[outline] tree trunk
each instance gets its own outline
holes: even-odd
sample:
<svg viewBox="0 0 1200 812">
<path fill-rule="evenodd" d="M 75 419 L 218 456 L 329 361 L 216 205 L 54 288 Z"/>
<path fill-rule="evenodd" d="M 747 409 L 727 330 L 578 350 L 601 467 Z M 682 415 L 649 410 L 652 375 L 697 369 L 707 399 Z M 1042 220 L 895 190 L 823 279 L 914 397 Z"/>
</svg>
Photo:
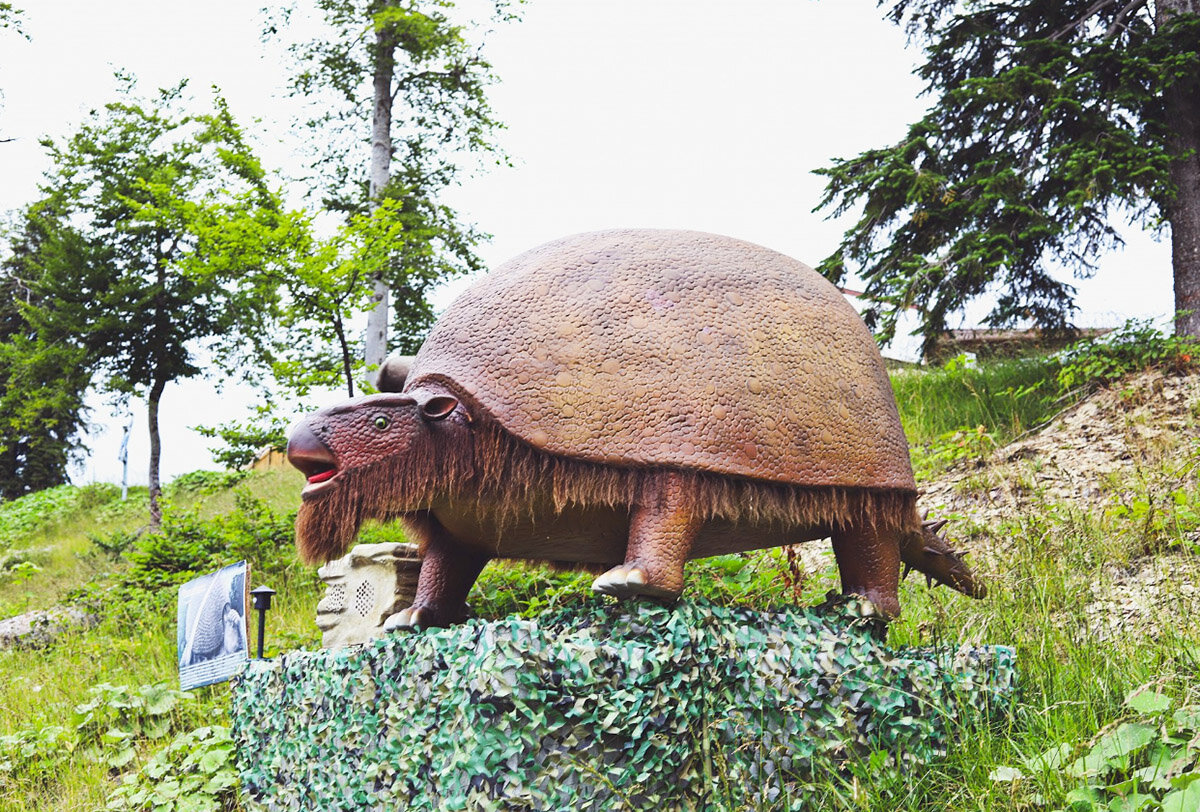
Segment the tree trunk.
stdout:
<svg viewBox="0 0 1200 812">
<path fill-rule="evenodd" d="M 388 26 L 377 30 L 373 57 L 374 65 L 373 89 L 372 142 L 369 182 L 369 194 L 372 210 L 378 205 L 378 197 L 390 179 L 392 102 L 392 80 L 394 71 L 396 42 L 392 28 Z M 382 268 L 375 272 L 373 282 L 375 303 L 368 315 L 364 359 L 368 367 L 378 368 L 384 361 L 387 350 L 389 288 Z"/>
<path fill-rule="evenodd" d="M 151 389 L 148 399 L 148 417 L 150 444 L 149 487 L 150 527 L 155 529 L 161 526 L 162 511 L 159 502 L 161 493 L 160 478 L 160 467 L 161 447 L 158 421 L 159 403 L 167 381 L 159 379 L 155 381 Z"/>
<path fill-rule="evenodd" d="M 1173 274 L 1176 310 L 1183 313 L 1176 318 L 1176 334 L 1200 336 L 1200 77 L 1190 76 L 1176 81 L 1165 93 L 1165 120 L 1170 132 L 1167 146 L 1172 156 L 1177 156 L 1170 166 L 1170 177 L 1177 194 L 1169 203 L 1166 214 L 1171 225 Z M 1156 22 L 1160 30 L 1176 14 L 1200 14 L 1200 0 L 1158 0 L 1156 11 Z"/>
<path fill-rule="evenodd" d="M 354 394 L 351 353 L 346 339 L 342 319 L 340 315 L 334 315 L 334 325 L 341 353 L 343 365 L 343 372 L 346 381 L 348 392 L 348 397 L 353 398 Z"/>
</svg>

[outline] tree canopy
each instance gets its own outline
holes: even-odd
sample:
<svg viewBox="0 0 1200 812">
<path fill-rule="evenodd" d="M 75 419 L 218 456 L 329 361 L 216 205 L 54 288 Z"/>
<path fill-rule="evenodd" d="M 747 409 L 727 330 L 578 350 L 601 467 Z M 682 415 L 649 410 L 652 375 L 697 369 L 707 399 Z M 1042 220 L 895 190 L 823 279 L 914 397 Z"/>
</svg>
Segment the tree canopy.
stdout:
<svg viewBox="0 0 1200 812">
<path fill-rule="evenodd" d="M 952 0 L 893 0 L 879 3 L 924 49 L 925 62 L 917 71 L 934 101 L 898 143 L 837 161 L 819 172 L 829 179 L 820 207 L 839 215 L 861 205 L 863 212 L 819 270 L 836 282 L 852 271 L 866 281 L 867 322 L 886 338 L 894 334 L 898 313 L 917 307 L 927 347 L 969 300 L 992 291 L 999 296 L 986 321 L 997 327 L 1026 321 L 1051 330 L 1071 327 L 1075 288 L 1052 273 L 1058 265 L 1083 278 L 1095 272 L 1100 254 L 1122 244 L 1119 228 L 1125 217 L 1147 228 L 1171 228 L 1177 309 L 1186 313 L 1176 321 L 1179 332 L 1200 333 L 1200 30 L 1195 0 L 1018 0 L 1014 2 L 956 2 Z"/>
<path fill-rule="evenodd" d="M 26 230 L 41 237 L 20 260 L 24 280 L 38 301 L 23 309 L 40 342 L 77 353 L 83 367 L 98 374 L 103 387 L 119 396 L 145 397 L 149 406 L 151 522 L 157 525 L 160 448 L 158 429 L 158 405 L 167 383 L 203 374 L 210 358 L 227 370 L 248 369 L 247 361 L 258 358 L 278 304 L 276 253 L 263 239 L 281 217 L 278 198 L 267 188 L 262 169 L 222 100 L 217 97 L 212 113 L 188 114 L 182 86 L 160 91 L 152 99 L 139 99 L 129 79 L 122 99 L 97 112 L 68 139 L 43 141 L 52 161 L 39 200 L 24 211 Z"/>
</svg>

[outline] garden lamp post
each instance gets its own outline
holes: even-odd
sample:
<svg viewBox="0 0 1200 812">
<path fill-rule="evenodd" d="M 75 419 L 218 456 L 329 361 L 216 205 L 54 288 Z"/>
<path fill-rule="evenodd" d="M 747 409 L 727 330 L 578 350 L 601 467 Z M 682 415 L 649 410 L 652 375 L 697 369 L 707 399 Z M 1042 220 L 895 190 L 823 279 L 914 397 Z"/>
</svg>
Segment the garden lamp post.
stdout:
<svg viewBox="0 0 1200 812">
<path fill-rule="evenodd" d="M 258 613 L 257 646 L 257 659 L 262 660 L 264 647 L 265 616 L 271 605 L 271 600 L 276 591 L 265 586 L 259 586 L 250 592 L 253 599 L 253 607 Z"/>
</svg>

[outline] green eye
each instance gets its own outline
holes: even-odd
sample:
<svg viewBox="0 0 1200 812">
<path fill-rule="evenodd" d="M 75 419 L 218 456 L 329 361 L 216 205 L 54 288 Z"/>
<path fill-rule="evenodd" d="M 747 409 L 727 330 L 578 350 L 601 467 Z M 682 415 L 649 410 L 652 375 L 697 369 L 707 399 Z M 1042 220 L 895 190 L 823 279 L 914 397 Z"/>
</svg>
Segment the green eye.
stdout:
<svg viewBox="0 0 1200 812">
<path fill-rule="evenodd" d="M 378 429 L 386 429 L 389 424 L 389 420 L 381 415 L 374 418 L 373 425 Z"/>
</svg>

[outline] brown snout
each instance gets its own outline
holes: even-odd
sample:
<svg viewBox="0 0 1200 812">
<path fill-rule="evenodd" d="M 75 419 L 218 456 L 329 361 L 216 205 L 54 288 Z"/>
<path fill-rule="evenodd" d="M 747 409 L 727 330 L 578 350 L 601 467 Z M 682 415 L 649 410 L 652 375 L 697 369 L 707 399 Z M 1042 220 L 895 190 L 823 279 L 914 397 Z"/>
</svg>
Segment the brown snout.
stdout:
<svg viewBox="0 0 1200 812">
<path fill-rule="evenodd" d="M 325 444 L 314 434 L 305 420 L 295 429 L 289 439 L 287 450 L 288 461 L 306 476 L 310 483 L 327 478 L 337 472 L 337 460 Z"/>
</svg>

